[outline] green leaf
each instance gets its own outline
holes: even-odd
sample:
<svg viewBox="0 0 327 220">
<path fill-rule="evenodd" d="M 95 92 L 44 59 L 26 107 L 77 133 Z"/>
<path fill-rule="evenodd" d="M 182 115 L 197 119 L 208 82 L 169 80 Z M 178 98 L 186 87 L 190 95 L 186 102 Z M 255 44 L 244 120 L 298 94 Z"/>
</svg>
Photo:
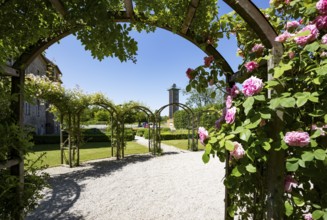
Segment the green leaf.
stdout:
<svg viewBox="0 0 327 220">
<path fill-rule="evenodd" d="M 206 153 L 205 152 L 202 156 L 202 159 L 205 164 L 209 162 L 210 158 L 210 156 Z"/>
<path fill-rule="evenodd" d="M 281 99 L 282 98 L 275 98 L 270 100 L 270 104 L 269 108 L 274 109 L 275 109 L 280 105 Z"/>
<path fill-rule="evenodd" d="M 292 65 L 289 63 L 285 64 L 284 64 L 280 66 L 275 67 L 274 70 L 274 78 L 278 78 L 284 74 L 284 72 L 288 71 L 288 70 L 292 69 Z"/>
<path fill-rule="evenodd" d="M 304 50 L 311 52 L 315 52 L 318 48 L 319 49 L 320 46 L 318 42 L 316 41 L 313 43 L 309 44 L 304 47 Z"/>
<path fill-rule="evenodd" d="M 305 205 L 305 202 L 303 198 L 299 196 L 300 197 L 294 196 L 292 197 L 294 202 L 298 207 L 303 207 L 301 206 Z"/>
<path fill-rule="evenodd" d="M 242 126 L 237 127 L 233 132 L 230 133 L 237 134 L 243 131 L 244 129 L 244 127 Z"/>
<path fill-rule="evenodd" d="M 313 139 L 318 137 L 321 136 L 322 131 L 319 129 L 318 129 L 309 137 Z"/>
<path fill-rule="evenodd" d="M 233 151 L 234 149 L 234 145 L 232 141 L 228 140 L 226 140 L 225 144 L 225 148 L 230 151 Z"/>
<path fill-rule="evenodd" d="M 254 117 L 250 118 L 250 121 L 251 123 L 245 126 L 245 128 L 250 129 L 256 128 L 260 123 L 262 119 L 261 119 L 260 115 L 255 115 Z"/>
<path fill-rule="evenodd" d="M 211 137 L 209 141 L 210 144 L 214 144 L 219 140 L 215 137 Z"/>
<path fill-rule="evenodd" d="M 252 97 L 248 97 L 243 104 L 245 114 L 247 115 L 250 110 L 251 110 L 254 103 L 254 98 Z"/>
<path fill-rule="evenodd" d="M 293 211 L 293 206 L 288 202 L 290 201 L 285 201 L 284 205 L 285 209 L 285 215 L 289 217 L 290 216 L 292 215 Z"/>
<path fill-rule="evenodd" d="M 314 157 L 318 160 L 325 160 L 326 156 L 326 154 L 325 150 L 321 149 L 318 149 L 314 151 Z"/>
<path fill-rule="evenodd" d="M 251 131 L 248 129 L 243 130 L 240 134 L 240 138 L 241 140 L 248 141 L 248 139 L 249 139 L 251 135 Z"/>
<path fill-rule="evenodd" d="M 255 173 L 257 171 L 255 166 L 251 165 L 253 164 L 249 164 L 246 166 L 246 170 L 250 173 Z"/>
<path fill-rule="evenodd" d="M 314 158 L 314 154 L 312 152 L 308 151 L 304 152 L 301 156 L 302 160 L 306 162 L 307 161 L 312 161 Z"/>
<path fill-rule="evenodd" d="M 266 99 L 264 95 L 255 95 L 257 96 L 253 96 L 255 100 L 261 101 L 265 101 Z"/>
<path fill-rule="evenodd" d="M 308 100 L 308 98 L 306 97 L 299 97 L 298 99 L 297 97 L 296 105 L 299 107 L 303 106 Z"/>
<path fill-rule="evenodd" d="M 270 80 L 266 82 L 266 84 L 268 87 L 272 87 L 276 86 L 280 84 L 277 80 Z"/>
<path fill-rule="evenodd" d="M 231 134 L 227 136 L 224 138 L 227 140 L 233 139 L 235 136 L 234 134 Z"/>
<path fill-rule="evenodd" d="M 186 91 L 189 92 L 190 92 L 192 88 L 190 84 L 186 86 Z"/>
<path fill-rule="evenodd" d="M 263 142 L 262 148 L 263 146 L 264 150 L 269 151 L 271 148 L 271 146 L 269 142 Z"/>
<path fill-rule="evenodd" d="M 286 108 L 290 108 L 295 106 L 295 99 L 292 97 L 288 97 L 290 98 L 282 98 L 280 103 L 281 105 L 282 106 Z"/>
<path fill-rule="evenodd" d="M 234 167 L 231 173 L 232 176 L 238 177 L 242 176 L 242 174 L 239 168 L 239 166 L 235 166 L 237 167 Z"/>
<path fill-rule="evenodd" d="M 268 109 L 264 109 L 259 112 L 261 116 L 262 119 L 271 119 L 271 114 L 269 110 Z"/>
<path fill-rule="evenodd" d="M 323 78 L 319 77 L 317 77 L 313 79 L 312 82 L 317 85 L 321 85 L 322 81 L 323 83 Z"/>
<path fill-rule="evenodd" d="M 206 154 L 209 155 L 210 155 L 210 153 L 212 149 L 212 145 L 210 144 L 206 144 L 205 151 Z"/>
<path fill-rule="evenodd" d="M 286 162 L 286 167 L 287 171 L 292 172 L 293 172 L 297 170 L 299 166 L 298 162 Z"/>
<path fill-rule="evenodd" d="M 325 114 L 324 117 L 324 122 L 327 123 L 327 114 Z"/>
<path fill-rule="evenodd" d="M 299 167 L 300 166 L 302 167 L 305 168 L 305 162 L 302 160 L 298 160 Z"/>
<path fill-rule="evenodd" d="M 315 210 L 312 214 L 313 219 L 316 220 L 320 218 L 324 215 L 324 212 L 320 210 Z"/>
</svg>

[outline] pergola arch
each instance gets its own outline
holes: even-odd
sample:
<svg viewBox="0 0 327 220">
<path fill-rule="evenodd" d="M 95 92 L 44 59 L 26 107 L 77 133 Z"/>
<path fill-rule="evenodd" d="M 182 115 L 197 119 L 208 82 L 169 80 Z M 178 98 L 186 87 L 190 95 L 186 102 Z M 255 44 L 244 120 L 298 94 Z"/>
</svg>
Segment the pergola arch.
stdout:
<svg viewBox="0 0 327 220">
<path fill-rule="evenodd" d="M 191 128 L 192 132 L 191 139 L 192 143 L 190 143 L 190 124 L 189 126 L 190 121 L 188 121 L 188 148 L 194 151 L 198 150 L 197 142 L 194 141 L 195 133 L 195 126 L 194 126 L 196 118 L 195 119 L 195 115 L 192 109 L 186 105 L 182 103 L 169 103 L 159 108 L 156 112 L 156 118 L 159 119 L 160 117 L 161 112 L 167 107 L 170 106 L 175 105 L 180 107 L 187 112 L 191 120 Z M 156 134 L 158 149 L 161 149 L 160 128 L 160 120 L 158 120 L 158 128 Z"/>
<path fill-rule="evenodd" d="M 12 94 L 20 94 L 17 102 L 12 102 L 13 117 L 19 125 L 22 125 L 23 114 L 23 96 L 22 92 L 24 83 L 24 69 L 36 56 L 57 41 L 81 28 L 76 26 L 62 31 L 50 39 L 39 39 L 39 42 L 32 46 L 19 57 L 14 64 L 11 69 L 7 69 L 7 75 L 12 76 Z M 278 62 L 283 50 L 282 44 L 274 41 L 274 40 L 277 35 L 274 29 L 257 7 L 249 0 L 224 0 L 227 4 L 235 10 L 249 25 L 258 35 L 264 45 L 272 50 L 273 57 L 268 64 L 268 68 L 271 68 Z M 196 12 L 200 0 L 190 0 L 185 19 L 181 30 L 176 33 L 195 44 L 198 48 L 200 43 L 205 43 L 206 38 L 199 42 L 193 34 L 189 31 L 189 27 Z M 201 48 L 207 53 L 214 56 L 215 59 L 220 62 L 220 65 L 223 72 L 232 74 L 227 74 L 227 81 L 235 80 L 238 74 L 234 74 L 232 79 L 231 77 L 233 72 L 230 66 L 220 53 L 209 43 L 205 48 Z M 116 18 L 116 22 L 130 22 L 138 18 L 137 17 L 133 9 L 133 0 L 124 0 L 124 3 L 126 11 L 121 12 Z M 23 176 L 23 162 L 19 152 L 11 152 L 12 158 L 19 158 L 21 159 L 6 163 L 11 170 L 12 175 L 19 176 L 21 181 Z M 279 196 L 272 189 L 280 186 L 273 186 L 275 183 L 274 179 L 279 177 L 279 173 L 272 172 L 271 176 L 272 181 L 268 181 L 270 185 L 271 196 L 268 211 L 271 215 L 270 217 L 277 219 L 279 214 L 275 215 L 274 210 L 278 210 L 274 203 L 274 199 Z M 283 157 L 282 152 L 272 152 L 270 158 L 272 162 L 276 161 L 276 163 L 270 163 L 268 172 L 271 172 L 271 169 L 282 171 L 282 167 L 278 166 L 279 159 Z M 61 0 L 49 0 L 57 12 L 63 17 L 67 16 L 67 12 Z M 1 7 L 11 0 L 5 0 L 0 6 Z M 161 27 L 167 29 L 169 27 Z M 225 214 L 225 218 L 229 215 Z"/>
</svg>

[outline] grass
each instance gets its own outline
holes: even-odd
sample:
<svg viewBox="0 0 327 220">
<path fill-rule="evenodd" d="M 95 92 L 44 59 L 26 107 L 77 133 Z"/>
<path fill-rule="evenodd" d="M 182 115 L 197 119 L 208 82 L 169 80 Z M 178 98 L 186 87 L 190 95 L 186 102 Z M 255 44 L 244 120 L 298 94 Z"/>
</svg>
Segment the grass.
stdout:
<svg viewBox="0 0 327 220">
<path fill-rule="evenodd" d="M 165 140 L 161 141 L 161 143 L 177 147 L 177 148 L 185 150 L 189 150 L 187 149 L 188 147 L 188 139 L 181 139 L 179 140 Z M 200 144 L 200 141 L 198 144 L 198 150 L 204 150 L 204 146 Z M 190 145 L 192 141 L 190 139 Z"/>
<path fill-rule="evenodd" d="M 106 158 L 111 158 L 111 148 L 108 142 L 89 142 L 80 147 L 80 162 L 83 162 L 91 160 Z M 44 165 L 48 165 L 50 167 L 56 166 L 60 165 L 60 155 L 59 144 L 50 144 L 48 145 L 37 145 L 33 148 L 35 152 L 28 155 L 26 160 L 30 159 L 34 160 L 38 158 L 40 155 L 45 154 L 42 158 Z M 133 141 L 128 141 L 125 151 L 125 155 L 137 154 L 148 153 L 148 147 L 138 144 Z M 42 162 L 38 162 L 37 165 L 40 166 Z M 114 157 L 116 152 L 114 148 Z"/>
</svg>

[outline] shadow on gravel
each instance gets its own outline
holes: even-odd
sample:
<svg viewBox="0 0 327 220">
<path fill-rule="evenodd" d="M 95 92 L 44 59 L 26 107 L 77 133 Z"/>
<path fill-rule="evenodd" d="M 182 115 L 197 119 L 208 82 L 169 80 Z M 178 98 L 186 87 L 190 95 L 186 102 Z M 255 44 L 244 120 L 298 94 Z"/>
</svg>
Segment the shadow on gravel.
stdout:
<svg viewBox="0 0 327 220">
<path fill-rule="evenodd" d="M 55 220 L 82 220 L 85 218 L 77 213 L 71 213 L 67 212 L 79 198 L 83 186 L 77 183 L 87 179 L 93 179 L 98 177 L 111 175 L 111 173 L 121 169 L 128 164 L 145 162 L 155 157 L 147 153 L 142 155 L 130 155 L 121 160 L 106 160 L 93 162 L 89 162 L 80 166 L 89 166 L 91 167 L 84 170 L 74 170 L 72 167 L 72 172 L 54 176 L 49 179 L 49 183 L 51 187 L 50 192 L 47 193 L 45 197 L 40 203 L 36 210 L 28 215 L 24 220 L 46 220 L 50 219 Z"/>
</svg>

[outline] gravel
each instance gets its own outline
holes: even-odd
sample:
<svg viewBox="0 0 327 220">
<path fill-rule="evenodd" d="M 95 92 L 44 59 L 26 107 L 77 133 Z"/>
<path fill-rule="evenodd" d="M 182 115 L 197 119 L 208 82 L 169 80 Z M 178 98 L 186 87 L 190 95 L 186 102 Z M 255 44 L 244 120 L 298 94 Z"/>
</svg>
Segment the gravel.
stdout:
<svg viewBox="0 0 327 220">
<path fill-rule="evenodd" d="M 62 166 L 45 170 L 51 175 L 50 182 L 51 188 L 44 190 L 45 197 L 41 200 L 37 209 L 26 217 L 27 220 L 64 219 L 107 220 L 200 220 L 217 220 L 224 219 L 224 187 L 223 183 L 224 171 L 224 164 L 213 158 L 208 164 L 204 164 L 201 158 L 203 152 L 192 152 L 180 150 L 170 146 L 162 145 L 164 155 L 155 157 L 149 154 L 127 156 L 124 160 L 106 159 L 83 163 L 80 167 L 70 168 Z M 147 146 L 146 140 L 138 137 L 138 142 Z"/>
</svg>

